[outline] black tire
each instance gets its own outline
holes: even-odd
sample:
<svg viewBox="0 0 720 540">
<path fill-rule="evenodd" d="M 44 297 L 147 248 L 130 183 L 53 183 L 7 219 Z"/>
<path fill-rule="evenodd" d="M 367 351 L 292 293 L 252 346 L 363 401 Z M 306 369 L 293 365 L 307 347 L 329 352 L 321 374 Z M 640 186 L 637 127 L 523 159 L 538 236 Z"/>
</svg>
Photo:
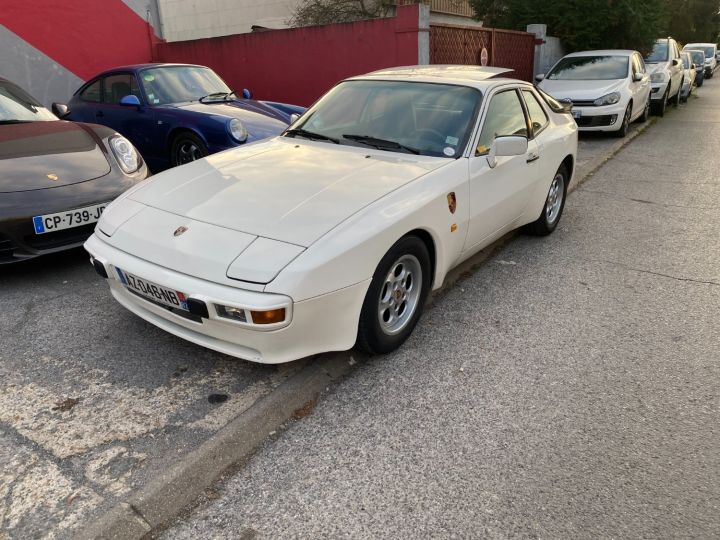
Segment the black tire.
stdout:
<svg viewBox="0 0 720 540">
<path fill-rule="evenodd" d="M 702 87 L 704 80 L 704 75 L 703 78 L 698 81 L 700 82 L 696 83 L 696 88 L 698 88 Z"/>
<path fill-rule="evenodd" d="M 632 102 L 630 102 L 627 107 L 624 114 L 620 128 L 613 133 L 614 137 L 623 138 L 627 135 L 629 128 L 630 122 L 630 118 L 632 114 Z"/>
<path fill-rule="evenodd" d="M 561 218 L 563 212 L 566 199 L 569 180 L 569 175 L 565 166 L 561 165 L 556 173 L 551 185 L 540 215 L 537 220 L 525 226 L 524 231 L 529 234 L 536 236 L 545 236 L 551 234 L 555 229 Z M 556 214 L 550 218 L 548 214 L 548 205 L 552 193 L 555 180 L 560 175 L 563 183 L 562 190 L 562 198 L 559 209 Z"/>
<path fill-rule="evenodd" d="M 385 354 L 391 352 L 401 346 L 411 334 L 420 317 L 431 286 L 431 277 L 432 272 L 430 255 L 424 242 L 416 236 L 407 236 L 402 238 L 392 246 L 379 263 L 365 297 L 360 316 L 356 346 L 359 349 L 371 354 Z M 422 275 L 420 280 L 413 281 L 412 285 L 421 287 L 411 312 L 407 313 L 407 319 L 403 326 L 395 333 L 389 334 L 381 323 L 381 315 L 382 296 L 393 296 L 392 291 L 386 288 L 386 280 L 397 267 L 397 263 L 407 257 L 413 258 L 418 262 Z"/>
<path fill-rule="evenodd" d="M 209 150 L 203 141 L 196 135 L 190 132 L 185 131 L 174 137 L 170 146 L 170 158 L 171 166 L 174 167 L 191 162 L 209 155 Z"/>
<path fill-rule="evenodd" d="M 636 120 L 639 123 L 646 123 L 649 118 L 651 105 L 651 101 L 649 95 L 643 112 L 640 117 Z"/>
<path fill-rule="evenodd" d="M 682 87 L 684 83 L 684 79 L 681 79 L 680 85 L 676 94 L 673 100 L 673 104 L 676 108 L 679 106 L 682 100 Z"/>
<path fill-rule="evenodd" d="M 668 102 L 669 92 L 669 85 L 668 88 L 663 96 L 661 103 L 654 104 L 653 114 L 660 117 L 663 117 L 666 111 Z"/>
</svg>

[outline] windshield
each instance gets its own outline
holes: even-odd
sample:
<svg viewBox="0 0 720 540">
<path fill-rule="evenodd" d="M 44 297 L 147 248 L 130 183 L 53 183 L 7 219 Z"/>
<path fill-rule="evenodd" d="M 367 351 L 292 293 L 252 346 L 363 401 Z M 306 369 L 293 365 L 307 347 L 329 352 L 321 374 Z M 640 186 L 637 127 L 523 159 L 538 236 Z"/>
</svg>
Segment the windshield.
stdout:
<svg viewBox="0 0 720 540">
<path fill-rule="evenodd" d="M 702 51 L 692 51 L 690 52 L 692 59 L 693 63 L 694 63 L 699 66 L 703 64 L 705 59 L 704 54 Z"/>
<path fill-rule="evenodd" d="M 603 80 L 622 79 L 627 77 L 628 71 L 628 57 L 622 56 L 580 56 L 578 57 L 564 57 L 550 72 L 546 78 L 552 80 Z"/>
<path fill-rule="evenodd" d="M 146 69 L 140 72 L 140 79 L 149 104 L 158 105 L 194 101 L 212 94 L 216 94 L 223 98 L 232 91 L 213 70 L 208 68 L 192 66 L 172 66 Z"/>
<path fill-rule="evenodd" d="M 7 81 L 0 80 L 0 124 L 9 123 L 39 121 L 46 121 L 59 120 L 55 116 L 32 97 L 19 87 L 14 84 Z"/>
<path fill-rule="evenodd" d="M 341 83 L 331 90 L 304 116 L 302 123 L 287 132 L 286 136 L 301 137 L 354 146 L 374 147 L 383 150 L 432 156 L 458 157 L 463 153 L 481 98 L 480 92 L 473 88 L 452 85 L 399 81 L 378 81 L 356 80 Z"/>
<path fill-rule="evenodd" d="M 645 57 L 645 63 L 655 63 L 664 62 L 668 60 L 668 41 L 656 42 L 651 53 Z"/>
<path fill-rule="evenodd" d="M 705 52 L 704 53 L 704 58 L 712 58 L 716 53 L 716 47 L 710 45 L 710 46 L 702 44 L 687 44 L 684 49 L 691 49 Z"/>
</svg>

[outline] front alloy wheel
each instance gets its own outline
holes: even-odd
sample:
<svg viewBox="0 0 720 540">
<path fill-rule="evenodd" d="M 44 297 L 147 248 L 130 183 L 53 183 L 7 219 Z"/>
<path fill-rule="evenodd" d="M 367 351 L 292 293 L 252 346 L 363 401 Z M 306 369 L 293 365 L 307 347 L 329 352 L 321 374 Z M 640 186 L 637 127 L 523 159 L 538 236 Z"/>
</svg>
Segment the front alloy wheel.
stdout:
<svg viewBox="0 0 720 540">
<path fill-rule="evenodd" d="M 411 334 L 420 316 L 431 285 L 431 264 L 428 250 L 423 241 L 416 236 L 407 236 L 398 241 L 388 252 L 379 263 L 365 297 L 359 321 L 357 343 L 358 348 L 372 354 L 384 354 L 397 349 Z"/>
<path fill-rule="evenodd" d="M 173 167 L 192 162 L 207 156 L 210 152 L 204 142 L 197 136 L 191 133 L 188 132 L 179 134 L 172 142 L 170 155 L 171 159 L 171 164 Z"/>
<path fill-rule="evenodd" d="M 615 133 L 615 136 L 622 138 L 626 136 L 628 131 L 630 122 L 632 107 L 632 103 L 629 103 L 625 111 L 622 122 L 619 128 Z"/>
</svg>

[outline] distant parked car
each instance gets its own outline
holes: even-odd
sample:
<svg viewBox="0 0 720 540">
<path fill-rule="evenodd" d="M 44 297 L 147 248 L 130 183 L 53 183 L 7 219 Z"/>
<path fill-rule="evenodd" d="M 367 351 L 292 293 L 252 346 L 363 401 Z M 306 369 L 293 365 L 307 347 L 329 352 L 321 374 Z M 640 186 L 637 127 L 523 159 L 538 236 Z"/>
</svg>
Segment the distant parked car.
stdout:
<svg viewBox="0 0 720 540">
<path fill-rule="evenodd" d="M 687 43 L 683 50 L 690 49 L 703 51 L 705 55 L 704 68 L 705 66 L 705 78 L 712 78 L 716 69 L 717 69 L 718 63 L 717 57 L 718 53 L 717 45 L 714 43 Z"/>
<path fill-rule="evenodd" d="M 680 101 L 683 82 L 683 68 L 678 43 L 671 38 L 657 39 L 651 53 L 646 56 L 645 61 L 648 66 L 652 84 L 651 97 L 654 113 L 662 117 L 671 98 L 676 106 Z"/>
<path fill-rule="evenodd" d="M 145 179 L 148 175 L 147 167 L 130 142 L 109 128 L 102 126 L 61 121 L 25 91 L 10 81 L 0 78 L 0 265 L 29 259 L 42 255 L 78 247 L 89 237 L 106 206 L 123 192 Z"/>
<path fill-rule="evenodd" d="M 701 87 L 704 81 L 705 63 L 705 58 L 704 51 L 700 50 L 683 48 L 683 51 L 689 53 L 691 57 L 692 61 L 695 66 L 695 87 Z"/>
<path fill-rule="evenodd" d="M 250 99 L 249 90 L 239 96 L 210 68 L 194 65 L 172 64 L 144 64 L 116 68 L 102 73 L 87 82 L 74 94 L 68 105 L 54 104 L 52 109 L 66 119 L 103 124 L 123 134 L 136 146 L 154 171 L 190 162 L 216 152 L 280 134 L 289 126 L 293 112 L 302 113 L 305 108 L 284 104 L 270 104 Z"/>
<path fill-rule="evenodd" d="M 683 64 L 684 75 L 683 80 L 683 85 L 681 91 L 681 100 L 686 103 L 695 86 L 695 77 L 696 75 L 695 66 L 691 59 L 691 55 L 687 52 L 682 52 L 681 57 Z"/>
<path fill-rule="evenodd" d="M 562 58 L 548 71 L 547 75 L 538 75 L 538 87 L 561 102 L 572 103 L 572 113 L 580 130 L 612 132 L 621 138 L 626 135 L 630 123 L 635 120 L 645 121 L 649 115 L 650 99 L 650 80 L 641 56 L 637 51 L 627 50 L 597 50 L 569 54 Z"/>
</svg>

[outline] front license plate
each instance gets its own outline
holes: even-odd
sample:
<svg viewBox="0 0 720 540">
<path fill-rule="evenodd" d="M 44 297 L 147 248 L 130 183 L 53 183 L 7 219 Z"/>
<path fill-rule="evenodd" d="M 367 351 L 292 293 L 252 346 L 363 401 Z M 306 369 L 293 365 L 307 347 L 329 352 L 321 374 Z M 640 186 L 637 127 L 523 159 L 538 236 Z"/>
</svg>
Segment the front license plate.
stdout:
<svg viewBox="0 0 720 540">
<path fill-rule="evenodd" d="M 38 235 L 80 226 L 97 222 L 109 202 L 71 210 L 63 212 L 32 217 L 35 233 Z"/>
<path fill-rule="evenodd" d="M 574 118 L 581 118 L 582 116 L 582 110 L 572 110 L 572 114 Z"/>
<path fill-rule="evenodd" d="M 167 288 L 128 273 L 116 267 L 116 271 L 123 285 L 131 291 L 141 296 L 168 307 L 189 311 L 187 303 L 187 296 L 182 292 Z"/>
</svg>

